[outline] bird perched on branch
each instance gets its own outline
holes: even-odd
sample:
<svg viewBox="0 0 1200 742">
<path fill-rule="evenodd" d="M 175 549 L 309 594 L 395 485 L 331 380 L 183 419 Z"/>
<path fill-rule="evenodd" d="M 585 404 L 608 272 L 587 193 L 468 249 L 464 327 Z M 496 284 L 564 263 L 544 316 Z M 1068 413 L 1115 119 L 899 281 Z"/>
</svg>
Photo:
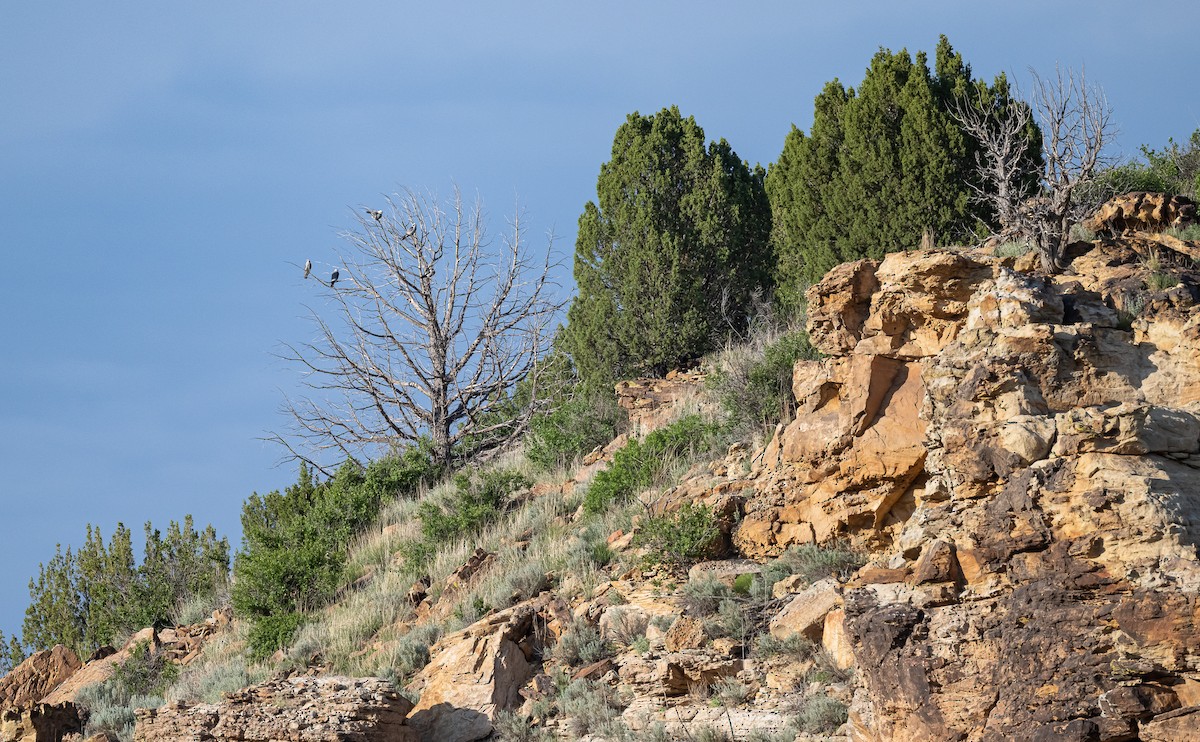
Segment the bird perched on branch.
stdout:
<svg viewBox="0 0 1200 742">
<path fill-rule="evenodd" d="M 410 238 L 415 234 L 417 229 L 417 225 L 415 223 L 410 225 L 404 236 L 405 239 Z"/>
<path fill-rule="evenodd" d="M 339 278 L 339 270 L 335 268 L 331 274 L 330 283 L 330 288 L 333 288 Z"/>
<path fill-rule="evenodd" d="M 377 222 L 382 220 L 383 213 L 381 210 L 377 210 L 365 209 L 365 212 L 377 221 Z"/>
<path fill-rule="evenodd" d="M 304 279 L 307 279 L 310 275 L 312 267 L 312 263 L 310 259 L 307 259 L 304 266 Z"/>
</svg>

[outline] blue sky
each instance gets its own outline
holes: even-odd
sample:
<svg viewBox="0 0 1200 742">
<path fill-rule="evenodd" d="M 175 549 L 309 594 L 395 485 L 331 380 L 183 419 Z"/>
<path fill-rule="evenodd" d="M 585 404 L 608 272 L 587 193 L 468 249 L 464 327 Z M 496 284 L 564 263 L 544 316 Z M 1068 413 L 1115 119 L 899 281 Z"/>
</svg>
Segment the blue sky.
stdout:
<svg viewBox="0 0 1200 742">
<path fill-rule="evenodd" d="M 7 279 L 0 306 L 0 630 L 18 631 L 27 597 L 26 583 L 58 543 L 79 544 L 89 521 L 109 534 L 119 520 L 135 529 L 191 514 L 237 541 L 240 504 L 252 492 L 280 488 L 294 479 L 294 467 L 276 467 L 280 451 L 257 439 L 284 423 L 277 410 L 283 393 L 298 389 L 298 374 L 272 356 L 281 342 L 307 339 L 312 330 L 302 319 L 311 290 L 291 263 L 332 261 L 339 231 L 351 226 L 350 210 L 405 186 L 448 193 L 453 183 L 483 198 L 497 228 L 519 202 L 534 240 L 553 229 L 559 255 L 570 258 L 577 218 L 625 114 L 675 104 L 752 163 L 774 161 L 791 123 L 808 128 L 814 95 L 834 76 L 855 86 L 877 47 L 932 50 L 944 32 L 980 76 L 1081 65 L 1109 94 L 1125 152 L 1200 128 L 1200 101 L 1191 81 L 1200 4 L 1071 2 L 745 3 L 643 2 L 588 3 L 38 2 L 5 5 L 0 31 L 0 247 Z"/>
</svg>

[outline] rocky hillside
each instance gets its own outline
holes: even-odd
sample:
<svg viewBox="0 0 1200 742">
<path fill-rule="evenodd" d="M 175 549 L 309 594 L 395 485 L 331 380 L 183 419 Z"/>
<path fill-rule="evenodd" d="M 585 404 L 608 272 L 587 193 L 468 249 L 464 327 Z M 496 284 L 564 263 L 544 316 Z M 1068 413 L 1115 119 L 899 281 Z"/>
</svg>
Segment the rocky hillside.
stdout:
<svg viewBox="0 0 1200 742">
<path fill-rule="evenodd" d="M 620 438 L 564 483 L 539 484 L 515 500 L 509 521 L 453 551 L 455 562 L 413 584 L 389 582 L 389 573 L 404 574 L 389 549 L 343 599 L 404 605 L 351 649 L 355 663 L 389 669 L 398 682 L 335 676 L 337 661 L 299 646 L 276 660 L 292 669 L 211 704 L 182 700 L 138 714 L 136 739 L 403 739 L 435 741 L 584 739 L 889 740 L 1179 740 L 1200 738 L 1200 566 L 1196 551 L 1200 514 L 1200 278 L 1193 268 L 1200 244 L 1140 234 L 1072 246 L 1068 271 L 1055 277 L 1037 274 L 1033 255 L 999 257 L 990 251 L 917 251 L 839 266 L 808 292 L 808 334 L 823 358 L 796 363 L 792 378 L 797 415 L 759 447 L 738 444 L 696 464 L 667 486 L 646 488 L 624 518 L 590 512 L 579 497 L 627 440 Z M 702 410 L 703 372 L 619 387 L 639 435 L 666 429 L 681 408 Z M 0 690 L 12 697 L 0 740 L 55 738 L 13 731 L 34 702 L 76 670 L 69 660 L 42 658 L 53 681 L 26 673 Z M 484 615 L 440 636 L 410 675 L 399 672 L 410 638 L 459 615 L 467 595 L 484 607 Z M 710 559 L 691 565 L 653 550 L 652 543 L 680 543 L 697 511 L 711 516 Z M 582 567 L 541 574 L 508 591 L 522 562 L 540 565 L 549 548 L 601 554 Z M 647 541 L 662 513 L 674 513 L 676 533 Z M 327 614 L 331 626 L 346 626 L 336 607 Z M 480 587 L 505 578 L 504 589 Z"/>
</svg>

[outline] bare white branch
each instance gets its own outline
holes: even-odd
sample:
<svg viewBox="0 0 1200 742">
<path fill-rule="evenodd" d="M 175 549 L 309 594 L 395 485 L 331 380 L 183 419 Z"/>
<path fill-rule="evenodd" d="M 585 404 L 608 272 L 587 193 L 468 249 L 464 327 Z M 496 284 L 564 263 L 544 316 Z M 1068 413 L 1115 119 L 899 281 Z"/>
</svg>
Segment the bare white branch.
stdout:
<svg viewBox="0 0 1200 742">
<path fill-rule="evenodd" d="M 295 443 L 272 435 L 292 456 L 312 463 L 322 451 L 353 458 L 429 438 L 436 461 L 445 462 L 453 456 L 477 456 L 503 445 L 523 431 L 539 401 L 534 397 L 515 408 L 509 395 L 519 381 L 536 382 L 540 359 L 549 351 L 553 329 L 566 302 L 555 299 L 550 252 L 532 254 L 524 245 L 519 216 L 497 247 L 488 241 L 481 203 L 467 209 L 457 188 L 448 210 L 434 198 L 408 190 L 389 199 L 384 210 L 356 212 L 357 228 L 343 235 L 350 249 L 336 257 L 342 273 L 336 286 L 326 288 L 326 309 L 309 311 L 318 334 L 310 343 L 285 346 L 283 358 L 298 365 L 314 397 L 285 400 L 284 409 L 292 421 L 292 434 L 313 450 L 302 456 Z"/>
</svg>

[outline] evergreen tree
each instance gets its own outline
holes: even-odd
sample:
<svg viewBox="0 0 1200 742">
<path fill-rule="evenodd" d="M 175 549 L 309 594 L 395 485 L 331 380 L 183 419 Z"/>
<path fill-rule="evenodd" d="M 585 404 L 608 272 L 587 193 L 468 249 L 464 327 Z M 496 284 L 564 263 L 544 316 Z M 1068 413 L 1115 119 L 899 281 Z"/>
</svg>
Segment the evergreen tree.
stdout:
<svg viewBox="0 0 1200 742">
<path fill-rule="evenodd" d="M 22 634 L 24 644 L 36 650 L 49 648 L 60 643 L 75 649 L 82 645 L 84 631 L 83 618 L 76 589 L 76 560 L 69 546 L 65 552 L 57 544 L 55 556 L 46 564 L 39 565 L 39 573 L 36 580 L 31 579 L 29 585 L 31 601 L 26 610 Z"/>
<path fill-rule="evenodd" d="M 39 567 L 39 576 L 29 582 L 30 600 L 22 630 L 23 645 L 35 651 L 63 643 L 83 657 L 113 640 L 119 633 L 154 625 L 168 625 L 179 603 L 196 595 L 212 595 L 227 579 L 229 559 L 227 540 L 217 538 L 212 526 L 198 533 L 188 515 L 182 525 L 171 521 L 166 539 L 150 523 L 146 523 L 145 557 L 139 566 L 135 559 L 129 529 L 119 523 L 107 545 L 99 528 L 88 523 L 84 545 L 77 551 L 57 549 L 55 557 Z"/>
<path fill-rule="evenodd" d="M 661 374 L 711 349 L 723 334 L 744 327 L 748 303 L 756 290 L 769 288 L 772 259 L 769 246 L 770 213 L 763 186 L 764 170 L 743 163 L 725 140 L 706 145 L 705 133 L 692 117 L 684 119 L 676 106 L 648 116 L 631 113 L 615 135 L 611 160 L 602 165 L 597 187 L 598 202 L 588 202 L 580 219 L 575 259 L 575 277 L 579 289 L 560 340 L 584 381 L 593 386 L 606 386 L 617 378 L 639 373 Z"/>
<path fill-rule="evenodd" d="M 4 635 L 0 632 L 0 677 L 8 673 L 26 659 L 26 655 L 22 646 L 15 635 L 4 641 Z"/>
<path fill-rule="evenodd" d="M 783 152 L 765 177 L 772 210 L 772 241 L 776 257 L 777 295 L 786 306 L 800 304 L 804 288 L 840 262 L 916 247 L 927 230 L 944 242 L 967 237 L 994 219 L 984 204 L 971 197 L 979 183 L 975 170 L 976 141 L 966 135 L 952 114 L 956 107 L 1008 99 L 1008 85 L 1002 75 L 991 86 L 971 78 L 971 69 L 943 36 L 938 44 L 933 74 L 923 52 L 912 58 L 904 49 L 897 53 L 881 49 L 873 59 L 858 90 L 845 88 L 835 79 L 816 98 L 813 124 L 807 136 L 794 126 L 785 141 Z"/>
</svg>

